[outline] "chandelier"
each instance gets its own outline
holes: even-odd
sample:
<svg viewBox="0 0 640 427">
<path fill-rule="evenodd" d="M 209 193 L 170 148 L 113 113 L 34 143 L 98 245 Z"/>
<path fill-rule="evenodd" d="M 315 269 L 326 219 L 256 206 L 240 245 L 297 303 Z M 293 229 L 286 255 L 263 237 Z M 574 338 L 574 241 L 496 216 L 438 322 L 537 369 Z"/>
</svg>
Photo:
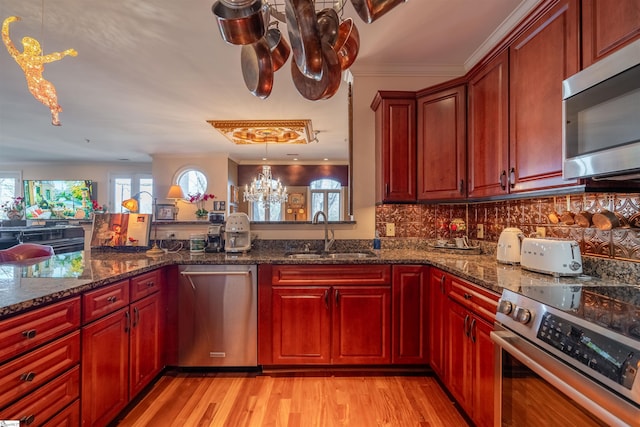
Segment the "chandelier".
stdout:
<svg viewBox="0 0 640 427">
<path fill-rule="evenodd" d="M 264 207 L 265 207 L 272 203 L 285 203 L 288 199 L 287 189 L 281 183 L 279 179 L 273 180 L 270 165 L 262 165 L 262 172 L 254 179 L 250 185 L 245 185 L 244 195 L 243 197 L 244 201 L 255 202 L 262 202 Z"/>
<path fill-rule="evenodd" d="M 273 87 L 274 73 L 282 67 L 292 52 L 291 75 L 295 87 L 304 98 L 314 101 L 331 98 L 339 89 L 342 72 L 347 71 L 354 62 L 359 52 L 360 40 L 358 29 L 351 18 L 343 18 L 343 10 L 346 0 L 217 0 L 212 7 L 223 40 L 228 43 L 241 46 L 241 69 L 246 86 L 253 95 L 263 99 L 269 96 Z M 353 7 L 362 20 L 368 24 L 407 0 L 351 0 Z M 285 39 L 279 29 L 279 23 L 286 24 L 289 41 Z"/>
</svg>

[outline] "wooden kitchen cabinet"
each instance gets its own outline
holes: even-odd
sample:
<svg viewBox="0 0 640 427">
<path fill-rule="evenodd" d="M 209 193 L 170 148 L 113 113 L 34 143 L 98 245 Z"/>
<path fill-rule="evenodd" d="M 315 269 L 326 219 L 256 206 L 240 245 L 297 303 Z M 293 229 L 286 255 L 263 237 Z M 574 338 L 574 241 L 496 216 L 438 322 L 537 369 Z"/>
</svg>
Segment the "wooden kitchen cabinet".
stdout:
<svg viewBox="0 0 640 427">
<path fill-rule="evenodd" d="M 446 339 L 447 346 L 446 375 L 445 384 L 450 392 L 478 427 L 493 426 L 494 413 L 494 346 L 489 336 L 495 316 L 497 305 L 498 295 L 451 275 L 447 275 L 450 284 L 448 292 L 447 316 L 448 332 Z"/>
<path fill-rule="evenodd" d="M 393 265 L 392 270 L 392 301 L 393 305 L 392 328 L 392 364 L 429 364 L 429 343 L 430 337 L 429 318 L 431 314 L 431 309 L 429 295 L 429 267 L 420 265 Z"/>
<path fill-rule="evenodd" d="M 509 51 L 509 110 L 510 114 L 509 159 L 509 192 L 519 192 L 578 184 L 576 180 L 566 181 L 562 178 L 562 136 L 563 132 L 562 119 L 562 81 L 579 71 L 580 35 L 580 11 L 579 0 L 561 0 L 538 18 L 510 44 Z"/>
<path fill-rule="evenodd" d="M 467 177 L 466 152 L 466 85 L 457 80 L 449 83 L 444 87 L 440 86 L 417 94 L 417 196 L 418 200 L 442 200 L 461 199 L 466 197 Z"/>
<path fill-rule="evenodd" d="M 509 71 L 508 50 L 503 50 L 486 63 L 482 65 L 469 77 L 468 90 L 468 196 L 473 198 L 508 194 L 508 188 L 509 140 L 509 113 L 508 109 Z"/>
<path fill-rule="evenodd" d="M 378 91 L 370 107 L 375 111 L 376 203 L 405 202 L 415 202 L 417 198 L 416 179 L 416 169 L 417 165 L 416 156 L 416 101 L 414 92 L 394 91 Z"/>
<path fill-rule="evenodd" d="M 259 267 L 259 363 L 263 365 L 312 365 L 387 364 L 391 362 L 391 267 L 384 265 L 276 265 Z"/>
<path fill-rule="evenodd" d="M 582 30 L 582 68 L 585 68 L 622 47 L 640 38 L 640 0 L 618 0 L 614 2 L 607 0 L 582 0 L 582 14 L 581 18 Z"/>
<path fill-rule="evenodd" d="M 447 306 L 447 297 L 449 281 L 447 281 L 447 276 L 442 270 L 432 267 L 430 270 L 428 288 L 429 286 L 428 323 L 428 346 L 429 364 L 432 369 L 441 380 L 446 383 L 446 372 L 445 367 L 447 354 L 446 337 L 448 337 Z"/>
<path fill-rule="evenodd" d="M 162 269 L 153 272 L 154 286 L 146 286 L 150 274 L 142 275 L 145 285 L 141 287 L 139 277 L 119 282 L 83 295 L 86 301 L 102 301 L 104 295 L 125 297 L 110 300 L 115 310 L 95 320 L 93 316 L 88 317 L 93 321 L 82 326 L 82 383 L 81 406 L 83 426 L 104 426 L 111 422 L 140 391 L 161 371 L 163 364 L 161 342 L 161 331 L 163 311 L 160 289 L 162 284 Z M 130 295 L 140 299 L 130 302 Z M 127 291 L 122 291 L 123 283 Z"/>
</svg>

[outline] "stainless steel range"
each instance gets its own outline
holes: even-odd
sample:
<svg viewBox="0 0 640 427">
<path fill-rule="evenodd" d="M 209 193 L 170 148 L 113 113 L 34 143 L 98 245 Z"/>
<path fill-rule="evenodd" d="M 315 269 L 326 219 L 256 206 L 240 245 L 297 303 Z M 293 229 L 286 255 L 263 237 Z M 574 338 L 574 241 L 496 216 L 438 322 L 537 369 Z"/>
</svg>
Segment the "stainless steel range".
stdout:
<svg viewBox="0 0 640 427">
<path fill-rule="evenodd" d="M 496 353 L 497 390 L 496 425 L 508 426 L 537 425 L 561 426 L 576 425 L 587 426 L 591 425 L 640 426 L 640 309 L 638 305 L 640 286 L 609 287 L 585 285 L 585 281 L 529 280 L 524 280 L 518 291 L 505 289 L 499 302 L 495 330 L 491 335 L 499 349 Z"/>
</svg>

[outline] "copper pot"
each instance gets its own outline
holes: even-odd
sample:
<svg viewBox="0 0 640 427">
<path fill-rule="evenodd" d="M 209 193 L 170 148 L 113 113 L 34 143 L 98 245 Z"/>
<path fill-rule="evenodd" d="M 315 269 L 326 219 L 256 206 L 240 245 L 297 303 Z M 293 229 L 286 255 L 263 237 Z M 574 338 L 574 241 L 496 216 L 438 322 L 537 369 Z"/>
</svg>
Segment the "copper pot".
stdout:
<svg viewBox="0 0 640 427">
<path fill-rule="evenodd" d="M 401 3 L 402 3 L 408 0 L 351 0 L 354 8 L 362 20 L 367 23 L 371 23 Z"/>
<path fill-rule="evenodd" d="M 343 71 L 349 68 L 354 62 L 358 54 L 360 42 L 359 32 L 355 24 L 351 18 L 348 18 L 341 23 L 339 27 L 338 34 L 334 48 L 338 55 L 341 68 Z"/>
<path fill-rule="evenodd" d="M 317 13 L 318 30 L 322 41 L 326 41 L 333 46 L 337 40 L 340 21 L 337 13 L 334 8 L 326 8 Z"/>
<path fill-rule="evenodd" d="M 566 225 L 571 225 L 575 224 L 575 216 L 572 212 L 568 211 L 561 213 L 560 220 L 561 222 Z"/>
<path fill-rule="evenodd" d="M 604 210 L 594 214 L 592 217 L 593 224 L 600 230 L 610 230 L 613 228 L 619 227 L 621 225 L 620 220 L 616 214 L 608 210 Z"/>
<path fill-rule="evenodd" d="M 555 211 L 551 211 L 547 216 L 549 220 L 552 224 L 558 224 L 560 221 L 560 214 L 559 214 Z"/>
<path fill-rule="evenodd" d="M 581 227 L 586 228 L 590 227 L 592 223 L 592 215 L 590 212 L 586 211 L 582 211 L 575 215 L 574 219 L 576 224 L 577 224 Z"/>
<path fill-rule="evenodd" d="M 212 11 L 215 15 L 222 38 L 228 43 L 236 45 L 246 45 L 259 41 L 264 35 L 266 30 L 266 26 L 265 22 L 269 22 L 269 7 L 267 3 L 263 4 L 261 0 L 255 0 L 251 5 L 243 7 L 233 8 L 228 6 L 220 1 L 216 1 L 212 7 Z"/>
<path fill-rule="evenodd" d="M 313 0 L 285 0 L 285 10 L 288 33 L 295 64 L 301 73 L 307 77 L 317 80 L 321 80 L 323 69 L 323 57 L 321 41 L 319 34 L 315 9 L 315 4 Z"/>
<path fill-rule="evenodd" d="M 341 69 L 337 54 L 327 42 L 322 43 L 323 63 L 322 77 L 319 81 L 305 76 L 299 69 L 293 60 L 291 65 L 292 79 L 294 84 L 299 93 L 306 99 L 313 100 L 327 99 L 333 96 L 337 91 L 340 85 L 341 79 Z"/>
<path fill-rule="evenodd" d="M 247 87 L 254 96 L 264 99 L 270 95 L 273 85 L 273 79 L 274 71 L 272 63 L 271 51 L 266 40 L 262 38 L 255 43 L 242 46 L 241 53 L 241 66 L 244 80 Z"/>
<path fill-rule="evenodd" d="M 274 72 L 280 69 L 286 62 L 290 54 L 291 49 L 288 43 L 278 28 L 271 28 L 266 32 L 265 38 L 270 49 L 273 69 Z"/>
</svg>

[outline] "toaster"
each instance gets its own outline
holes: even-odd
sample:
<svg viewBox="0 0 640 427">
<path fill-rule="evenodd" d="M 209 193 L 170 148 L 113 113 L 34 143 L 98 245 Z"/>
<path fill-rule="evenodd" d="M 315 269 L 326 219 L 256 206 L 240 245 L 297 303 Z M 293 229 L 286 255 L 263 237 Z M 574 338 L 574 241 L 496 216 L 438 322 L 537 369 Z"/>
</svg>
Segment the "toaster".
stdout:
<svg viewBox="0 0 640 427">
<path fill-rule="evenodd" d="M 546 274 L 550 274 L 557 277 L 562 276 L 578 276 L 583 273 L 582 260 L 579 244 L 575 241 L 571 240 L 532 238 L 524 238 L 522 242 L 521 253 L 521 267 L 524 269 Z"/>
</svg>

